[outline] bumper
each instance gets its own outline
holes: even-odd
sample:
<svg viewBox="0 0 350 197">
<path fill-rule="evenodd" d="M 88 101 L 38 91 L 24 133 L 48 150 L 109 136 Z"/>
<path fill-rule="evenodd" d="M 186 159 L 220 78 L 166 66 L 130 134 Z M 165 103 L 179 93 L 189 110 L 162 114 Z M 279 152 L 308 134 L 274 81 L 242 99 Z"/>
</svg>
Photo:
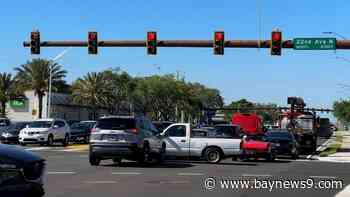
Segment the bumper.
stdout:
<svg viewBox="0 0 350 197">
<path fill-rule="evenodd" d="M 94 144 L 90 144 L 90 154 L 96 157 L 104 158 L 105 159 L 117 157 L 130 157 L 137 156 L 140 152 L 140 147 L 139 149 L 136 143 L 92 143 Z"/>
<path fill-rule="evenodd" d="M 18 143 L 18 136 L 6 137 L 0 136 L 0 141 L 3 143 Z"/>
<path fill-rule="evenodd" d="M 47 141 L 48 135 L 49 134 L 38 134 L 34 135 L 20 135 L 18 139 L 20 143 L 43 143 Z"/>
</svg>

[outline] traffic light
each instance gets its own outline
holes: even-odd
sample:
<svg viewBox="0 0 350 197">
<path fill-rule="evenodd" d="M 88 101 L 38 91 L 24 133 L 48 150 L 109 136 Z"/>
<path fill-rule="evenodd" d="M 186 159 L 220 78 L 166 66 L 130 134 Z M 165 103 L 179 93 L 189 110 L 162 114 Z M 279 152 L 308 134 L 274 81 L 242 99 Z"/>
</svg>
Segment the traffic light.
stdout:
<svg viewBox="0 0 350 197">
<path fill-rule="evenodd" d="M 91 54 L 95 54 L 95 56 L 98 52 L 98 41 L 97 32 L 88 32 L 88 53 Z"/>
<path fill-rule="evenodd" d="M 276 55 L 281 56 L 282 48 L 282 32 L 278 31 L 272 31 L 271 36 L 271 55 Z"/>
<path fill-rule="evenodd" d="M 214 34 L 214 54 L 217 55 L 223 55 L 224 53 L 224 32 L 220 31 L 221 32 L 217 31 Z"/>
<path fill-rule="evenodd" d="M 150 55 L 156 55 L 157 51 L 157 36 L 156 32 L 147 32 L 147 54 Z"/>
<path fill-rule="evenodd" d="M 31 54 L 40 54 L 40 32 L 38 31 L 34 31 L 36 32 L 31 32 L 31 39 L 30 44 L 31 50 Z"/>
</svg>

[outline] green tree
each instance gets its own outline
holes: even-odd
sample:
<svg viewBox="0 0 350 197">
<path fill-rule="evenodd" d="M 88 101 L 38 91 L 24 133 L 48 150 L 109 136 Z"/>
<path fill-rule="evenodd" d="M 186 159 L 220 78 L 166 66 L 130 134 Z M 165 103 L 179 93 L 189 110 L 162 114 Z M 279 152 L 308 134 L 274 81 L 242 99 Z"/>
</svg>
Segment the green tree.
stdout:
<svg viewBox="0 0 350 197">
<path fill-rule="evenodd" d="M 106 106 L 108 106 L 110 113 L 114 114 L 118 114 L 120 112 L 123 105 L 130 104 L 130 101 L 131 95 L 135 87 L 135 84 L 131 76 L 126 72 L 122 71 L 118 68 L 116 69 L 109 69 L 102 72 L 106 81 L 106 86 L 108 93 Z"/>
<path fill-rule="evenodd" d="M 336 118 L 346 124 L 350 122 L 350 100 L 342 100 L 338 101 L 335 101 L 333 104 L 333 108 L 334 112 L 333 113 Z"/>
<path fill-rule="evenodd" d="M 54 62 L 44 59 L 37 58 L 39 59 L 34 59 L 19 67 L 15 68 L 17 72 L 16 78 L 19 83 L 19 87 L 23 90 L 33 90 L 38 97 L 39 109 L 38 108 L 39 118 L 42 118 L 42 114 L 43 98 L 48 90 L 49 82 L 50 68 L 52 69 L 51 74 L 52 72 L 52 87 L 54 91 L 56 86 L 56 85 L 63 82 L 67 72 L 61 68 L 62 66 Z"/>
<path fill-rule="evenodd" d="M 79 78 L 73 83 L 72 88 L 73 94 L 72 92 L 73 100 L 74 102 L 88 106 L 90 106 L 93 113 L 93 119 L 97 119 L 97 114 L 98 108 L 105 105 L 108 101 L 109 91 L 108 86 L 108 82 L 105 77 L 103 73 L 99 72 L 98 73 L 95 72 L 87 73 L 87 74 L 81 78 Z"/>
<path fill-rule="evenodd" d="M 0 98 L 1 112 L 1 116 L 4 117 L 6 116 L 6 104 L 10 99 L 16 95 L 16 82 L 15 80 L 10 73 L 9 73 L 3 72 L 5 73 L 0 73 Z"/>
</svg>

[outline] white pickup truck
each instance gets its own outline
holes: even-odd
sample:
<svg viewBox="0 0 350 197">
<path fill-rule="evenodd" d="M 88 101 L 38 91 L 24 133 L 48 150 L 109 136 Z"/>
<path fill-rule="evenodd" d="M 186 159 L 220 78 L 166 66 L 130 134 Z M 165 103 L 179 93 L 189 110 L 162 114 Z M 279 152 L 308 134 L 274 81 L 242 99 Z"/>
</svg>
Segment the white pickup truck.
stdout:
<svg viewBox="0 0 350 197">
<path fill-rule="evenodd" d="M 238 131 L 230 130 L 234 132 L 230 135 L 216 136 L 209 136 L 206 132 L 206 130 L 191 129 L 190 124 L 186 123 L 176 123 L 169 126 L 161 133 L 162 139 L 166 144 L 166 156 L 187 157 L 199 157 L 204 158 L 207 162 L 212 163 L 218 163 L 221 159 L 231 157 L 237 157 L 240 153 L 240 147 L 241 139 L 239 135 L 239 129 L 236 130 Z M 229 127 L 233 125 L 225 125 Z"/>
</svg>

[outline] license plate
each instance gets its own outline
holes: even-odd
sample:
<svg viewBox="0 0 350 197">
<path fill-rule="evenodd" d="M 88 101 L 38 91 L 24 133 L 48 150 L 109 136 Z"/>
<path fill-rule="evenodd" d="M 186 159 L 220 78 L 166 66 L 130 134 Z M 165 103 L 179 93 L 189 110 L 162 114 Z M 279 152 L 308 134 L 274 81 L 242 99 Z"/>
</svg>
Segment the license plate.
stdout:
<svg viewBox="0 0 350 197">
<path fill-rule="evenodd" d="M 28 135 L 33 135 L 33 133 L 31 132 L 29 132 Z"/>
</svg>

